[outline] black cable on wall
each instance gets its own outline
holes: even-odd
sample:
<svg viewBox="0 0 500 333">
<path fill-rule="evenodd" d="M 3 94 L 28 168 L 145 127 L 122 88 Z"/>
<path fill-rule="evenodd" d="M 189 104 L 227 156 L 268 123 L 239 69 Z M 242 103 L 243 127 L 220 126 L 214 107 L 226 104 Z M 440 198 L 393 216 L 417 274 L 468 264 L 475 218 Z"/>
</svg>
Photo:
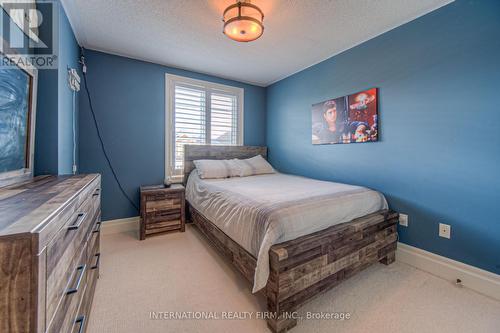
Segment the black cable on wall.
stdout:
<svg viewBox="0 0 500 333">
<path fill-rule="evenodd" d="M 81 53 L 80 62 L 82 65 L 82 70 L 85 89 L 87 96 L 91 113 L 96 130 L 97 134 L 100 144 L 101 149 L 109 167 L 116 182 L 120 190 L 124 196 L 135 209 L 139 213 L 139 208 L 126 192 L 123 187 L 118 177 L 116 172 L 113 167 L 107 151 L 104 144 L 99 127 L 95 114 L 93 107 L 91 95 L 88 88 L 87 81 L 87 75 L 86 77 L 87 67 L 85 61 L 84 53 L 84 49 L 85 48 L 81 47 Z"/>
</svg>

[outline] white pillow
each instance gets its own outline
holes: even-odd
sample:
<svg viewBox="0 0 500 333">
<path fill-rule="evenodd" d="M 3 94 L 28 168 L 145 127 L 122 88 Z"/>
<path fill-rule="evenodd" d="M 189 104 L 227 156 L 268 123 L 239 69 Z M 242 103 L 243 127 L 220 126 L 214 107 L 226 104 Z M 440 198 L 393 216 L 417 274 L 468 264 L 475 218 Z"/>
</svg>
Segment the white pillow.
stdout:
<svg viewBox="0 0 500 333">
<path fill-rule="evenodd" d="M 251 158 L 242 160 L 237 160 L 239 172 L 238 176 L 242 177 L 254 175 L 267 174 L 275 173 L 273 168 L 260 154 Z"/>
<path fill-rule="evenodd" d="M 205 179 L 222 178 L 226 178 L 230 177 L 239 176 L 240 169 L 235 160 L 194 160 L 193 162 L 200 178 Z"/>
</svg>

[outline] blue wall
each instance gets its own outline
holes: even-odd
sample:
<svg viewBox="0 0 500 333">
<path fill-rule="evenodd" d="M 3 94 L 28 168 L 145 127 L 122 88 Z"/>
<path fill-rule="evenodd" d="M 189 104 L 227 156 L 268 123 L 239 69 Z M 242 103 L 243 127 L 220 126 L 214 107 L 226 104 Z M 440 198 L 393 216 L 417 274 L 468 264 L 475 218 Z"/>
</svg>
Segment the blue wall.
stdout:
<svg viewBox="0 0 500 333">
<path fill-rule="evenodd" d="M 73 112 L 72 92 L 68 84 L 68 67 L 78 69 L 79 47 L 62 5 L 58 2 L 54 2 L 59 8 L 58 21 L 58 68 L 49 70 L 39 70 L 38 77 L 37 110 L 37 115 L 35 143 L 35 175 L 46 174 L 71 174 L 73 161 L 73 134 L 72 130 Z M 42 40 L 52 31 L 45 31 L 42 24 L 39 34 Z M 78 92 L 76 102 L 76 114 L 78 111 Z M 76 141 L 78 146 L 78 135 Z"/>
<path fill-rule="evenodd" d="M 192 72 L 93 51 L 86 51 L 88 83 L 96 116 L 100 126 L 103 139 L 113 164 L 127 193 L 139 204 L 139 186 L 151 184 L 161 184 L 164 178 L 165 88 L 165 74 L 169 73 L 244 88 L 244 143 L 248 145 L 265 145 L 266 99 L 265 89 L 263 88 Z M 80 97 L 80 146 L 79 151 L 80 173 L 98 172 L 102 174 L 102 216 L 103 220 L 137 216 L 138 212 L 130 205 L 120 192 L 112 176 L 102 153 L 92 119 L 86 93 Z"/>
<path fill-rule="evenodd" d="M 58 69 L 45 69 L 38 72 L 37 109 L 36 119 L 35 142 L 35 175 L 48 174 L 58 174 L 58 76 Z M 42 24 L 39 29 L 39 36 L 42 41 L 51 41 L 53 38 L 53 33 L 48 24 Z M 51 9 L 48 7 L 37 7 L 45 18 L 45 22 L 50 21 L 49 14 L 45 12 Z M 45 50 L 35 50 L 35 53 L 43 52 Z"/>
<path fill-rule="evenodd" d="M 80 49 L 73 32 L 68 19 L 62 6 L 59 6 L 59 44 L 58 89 L 58 100 L 57 98 L 58 107 L 58 174 L 71 174 L 73 163 L 73 92 L 70 88 L 68 82 L 68 68 L 73 68 L 79 70 L 79 66 Z M 78 117 L 79 101 L 79 91 L 75 95 L 75 100 L 74 104 L 75 110 L 75 120 L 77 121 Z M 78 165 L 78 123 L 75 127 L 76 137 L 76 162 Z"/>
<path fill-rule="evenodd" d="M 38 75 L 37 106 L 35 138 L 35 154 L 34 171 L 35 175 L 52 174 L 58 174 L 58 105 L 57 101 L 58 79 L 58 75 L 57 70 L 39 70 Z"/>
<path fill-rule="evenodd" d="M 459 1 L 453 3 L 274 84 L 267 89 L 267 140 L 272 164 L 282 171 L 316 178 L 363 185 L 382 191 L 386 195 L 392 209 L 409 214 L 410 219 L 409 228 L 399 228 L 400 240 L 405 243 L 500 274 L 500 226 L 497 208 L 500 201 L 500 179 L 498 172 L 500 161 L 500 107 L 496 100 L 500 86 L 500 1 Z M 380 101 L 379 105 L 381 141 L 376 143 L 312 146 L 311 141 L 311 104 L 362 90 L 370 87 L 379 87 Z M 438 237 L 438 222 L 452 224 L 452 236 L 450 240 Z"/>
<path fill-rule="evenodd" d="M 35 148 L 35 174 L 72 174 L 73 154 L 73 134 L 72 130 L 73 112 L 73 101 L 72 92 L 69 88 L 67 72 L 69 67 L 78 69 L 79 47 L 63 7 L 60 3 L 56 2 L 59 8 L 58 23 L 58 68 L 51 70 L 39 70 L 37 104 L 36 141 Z M 44 41 L 45 34 L 50 32 L 40 29 L 40 37 Z M 78 92 L 75 105 L 78 114 Z M 78 146 L 78 135 L 76 142 Z"/>
</svg>

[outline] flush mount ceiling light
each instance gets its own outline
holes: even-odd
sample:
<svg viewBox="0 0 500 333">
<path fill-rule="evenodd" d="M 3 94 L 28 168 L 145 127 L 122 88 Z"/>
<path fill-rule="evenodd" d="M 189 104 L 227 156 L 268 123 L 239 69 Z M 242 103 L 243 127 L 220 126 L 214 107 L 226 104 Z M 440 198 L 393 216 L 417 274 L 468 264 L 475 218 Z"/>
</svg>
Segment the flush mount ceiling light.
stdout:
<svg viewBox="0 0 500 333">
<path fill-rule="evenodd" d="M 238 2 L 226 8 L 223 14 L 224 29 L 223 33 L 230 38 L 239 42 L 249 42 L 258 39 L 263 33 L 264 28 L 262 23 L 264 16 L 260 8 L 248 2 L 244 2 L 238 1 Z"/>
</svg>

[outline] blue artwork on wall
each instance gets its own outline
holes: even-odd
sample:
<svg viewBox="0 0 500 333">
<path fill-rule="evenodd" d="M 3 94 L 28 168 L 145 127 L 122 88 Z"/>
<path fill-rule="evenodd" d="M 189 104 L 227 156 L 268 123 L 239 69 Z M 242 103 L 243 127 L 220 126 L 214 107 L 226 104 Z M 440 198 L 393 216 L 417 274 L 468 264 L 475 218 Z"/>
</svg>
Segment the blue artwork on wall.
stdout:
<svg viewBox="0 0 500 333">
<path fill-rule="evenodd" d="M 28 167 L 28 163 L 27 154 L 29 138 L 29 102 L 30 76 L 20 68 L 11 67 L 7 68 L 0 68 L 0 172 L 5 172 L 17 170 Z"/>
</svg>

